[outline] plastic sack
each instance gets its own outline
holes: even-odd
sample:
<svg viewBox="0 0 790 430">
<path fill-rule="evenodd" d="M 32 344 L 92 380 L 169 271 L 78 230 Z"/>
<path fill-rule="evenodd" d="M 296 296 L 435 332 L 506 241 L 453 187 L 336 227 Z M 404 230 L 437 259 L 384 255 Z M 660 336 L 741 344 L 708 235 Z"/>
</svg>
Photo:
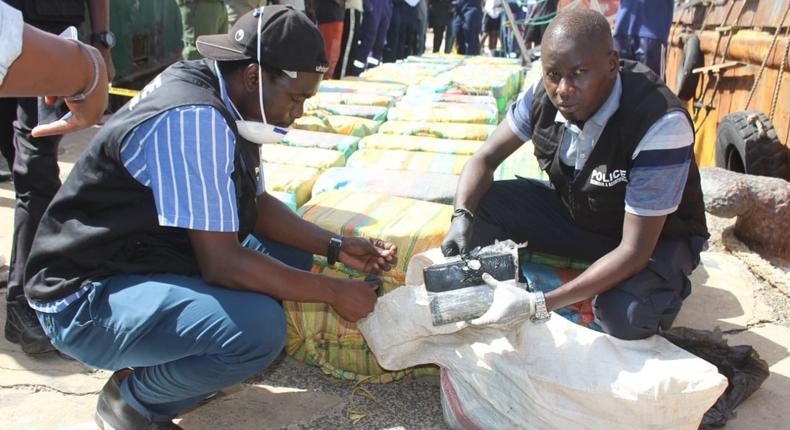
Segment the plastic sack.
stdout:
<svg viewBox="0 0 790 430">
<path fill-rule="evenodd" d="M 442 261 L 439 249 L 413 258 L 409 266 L 406 286 L 396 289 L 378 300 L 375 311 L 357 324 L 380 365 L 387 369 L 396 370 L 429 363 L 436 363 L 443 369 L 442 392 L 446 422 L 453 429 L 566 429 L 579 428 L 610 429 L 696 429 L 704 414 L 726 388 L 726 380 L 712 365 L 657 336 L 635 341 L 625 341 L 581 327 L 555 315 L 546 323 L 520 322 L 505 330 L 492 327 L 473 327 L 463 322 L 436 327 L 432 326 L 428 295 L 421 283 L 422 268 L 427 264 Z"/>
<path fill-rule="evenodd" d="M 408 106 L 399 104 L 395 107 L 389 109 L 387 116 L 387 120 L 400 121 L 425 121 L 451 123 L 490 124 L 496 125 L 498 122 L 498 112 L 496 106 L 492 106 L 481 104 L 438 102 L 440 103 L 425 103 L 415 106 Z"/>
<path fill-rule="evenodd" d="M 306 105 L 316 106 L 321 107 L 325 105 L 343 104 L 388 107 L 394 104 L 395 97 L 391 96 L 367 93 L 347 92 L 320 92 L 305 101 Z"/>
<path fill-rule="evenodd" d="M 317 195 L 330 190 L 363 191 L 447 204 L 451 204 L 457 187 L 458 176 L 454 175 L 420 172 L 410 172 L 406 174 L 402 171 L 383 170 L 379 168 L 334 167 L 322 173 L 313 186 L 312 194 Z"/>
<path fill-rule="evenodd" d="M 391 170 L 426 172 L 455 175 L 459 175 L 465 164 L 471 156 L 467 155 L 421 152 L 398 150 L 379 150 L 363 149 L 352 154 L 347 163 L 347 167 L 368 168 L 377 168 Z"/>
<path fill-rule="evenodd" d="M 309 115 L 303 116 L 295 120 L 292 126 L 293 128 L 321 132 L 362 137 L 376 133 L 382 122 L 359 117 L 340 115 L 333 115 L 324 110 L 316 110 L 309 112 Z"/>
<path fill-rule="evenodd" d="M 726 392 L 720 396 L 715 405 L 705 413 L 702 424 L 701 429 L 719 428 L 725 425 L 728 420 L 734 417 L 736 407 L 754 393 L 762 384 L 769 375 L 769 366 L 757 353 L 750 345 L 729 346 L 719 330 L 713 331 L 698 330 L 680 327 L 665 332 L 661 335 L 674 344 L 716 366 L 720 372 L 728 378 L 729 384 Z"/>
<path fill-rule="evenodd" d="M 385 134 L 379 133 L 365 137 L 359 141 L 359 149 L 401 150 L 456 154 L 473 155 L 482 145 L 484 141 L 474 140 L 444 139 L 432 137 Z"/>
<path fill-rule="evenodd" d="M 326 92 L 349 93 L 360 93 L 384 95 L 396 98 L 403 96 L 406 90 L 406 85 L 400 84 L 377 82 L 372 82 L 361 80 L 324 80 L 320 82 L 319 93 Z"/>
<path fill-rule="evenodd" d="M 425 136 L 448 139 L 473 140 L 485 141 L 493 132 L 496 126 L 492 125 L 474 124 L 464 124 L 425 122 L 387 121 L 379 128 L 378 132 L 384 134 Z"/>
<path fill-rule="evenodd" d="M 494 180 L 504 180 L 515 179 L 518 177 L 535 179 L 549 181 L 548 175 L 540 168 L 537 159 L 534 154 L 534 148 L 531 141 L 527 141 L 503 161 L 494 172 Z"/>
<path fill-rule="evenodd" d="M 313 105 L 309 100 L 305 102 L 304 107 L 305 111 L 304 115 L 311 115 L 313 110 L 323 110 L 333 115 L 353 116 L 378 121 L 386 120 L 388 109 L 387 107 L 363 105 L 339 104 L 333 104 Z"/>
</svg>

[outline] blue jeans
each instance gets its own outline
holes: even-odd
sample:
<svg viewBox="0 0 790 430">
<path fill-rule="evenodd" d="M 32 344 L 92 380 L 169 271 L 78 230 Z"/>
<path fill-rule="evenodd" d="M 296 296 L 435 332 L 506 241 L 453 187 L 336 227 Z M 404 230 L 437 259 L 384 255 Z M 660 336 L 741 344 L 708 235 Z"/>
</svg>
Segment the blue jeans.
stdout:
<svg viewBox="0 0 790 430">
<path fill-rule="evenodd" d="M 136 410 L 152 421 L 166 421 L 221 389 L 243 381 L 265 369 L 279 354 L 285 344 L 286 324 L 283 309 L 277 300 L 262 294 L 225 289 L 208 284 L 199 277 L 159 273 L 140 275 L 116 275 L 97 282 L 87 294 L 61 312 L 55 314 L 37 313 L 42 326 L 56 348 L 90 366 L 115 371 L 129 366 L 135 369 L 121 384 L 122 397 Z M 269 255 L 298 269 L 309 270 L 313 256 L 278 243 L 263 241 L 251 236 L 242 245 Z"/>
</svg>

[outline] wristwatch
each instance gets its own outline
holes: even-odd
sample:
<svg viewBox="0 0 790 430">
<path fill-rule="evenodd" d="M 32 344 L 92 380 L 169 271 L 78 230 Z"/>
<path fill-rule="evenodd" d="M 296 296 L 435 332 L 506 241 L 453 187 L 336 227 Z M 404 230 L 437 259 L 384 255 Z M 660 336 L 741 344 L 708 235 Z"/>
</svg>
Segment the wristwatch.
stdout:
<svg viewBox="0 0 790 430">
<path fill-rule="evenodd" d="M 531 318 L 533 322 L 537 322 L 541 323 L 546 321 L 550 319 L 551 315 L 548 311 L 546 305 L 544 294 L 541 290 L 534 292 L 535 306 L 535 313 Z"/>
<path fill-rule="evenodd" d="M 329 242 L 327 253 L 327 264 L 332 267 L 338 260 L 340 249 L 342 245 L 342 238 L 332 237 Z"/>
<path fill-rule="evenodd" d="M 100 32 L 92 33 L 90 38 L 91 44 L 100 44 L 104 46 L 109 49 L 113 48 L 116 44 L 116 38 L 114 33 L 110 31 L 105 32 Z"/>
</svg>

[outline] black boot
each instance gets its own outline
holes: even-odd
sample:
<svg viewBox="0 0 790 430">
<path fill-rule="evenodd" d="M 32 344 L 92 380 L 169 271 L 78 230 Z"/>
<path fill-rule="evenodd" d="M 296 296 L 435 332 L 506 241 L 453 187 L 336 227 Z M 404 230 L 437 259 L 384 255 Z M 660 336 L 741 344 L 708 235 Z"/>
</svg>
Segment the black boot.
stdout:
<svg viewBox="0 0 790 430">
<path fill-rule="evenodd" d="M 133 372 L 127 368 L 114 373 L 105 385 L 100 393 L 97 404 L 95 419 L 97 426 L 103 430 L 182 430 L 182 428 L 169 421 L 167 422 L 151 422 L 132 407 L 121 397 L 120 388 L 121 380 Z"/>
<path fill-rule="evenodd" d="M 44 332 L 35 314 L 23 297 L 7 302 L 7 311 L 5 327 L 5 336 L 8 341 L 19 344 L 24 352 L 28 354 L 39 354 L 54 351 L 55 349 L 51 344 L 49 339 Z"/>
</svg>

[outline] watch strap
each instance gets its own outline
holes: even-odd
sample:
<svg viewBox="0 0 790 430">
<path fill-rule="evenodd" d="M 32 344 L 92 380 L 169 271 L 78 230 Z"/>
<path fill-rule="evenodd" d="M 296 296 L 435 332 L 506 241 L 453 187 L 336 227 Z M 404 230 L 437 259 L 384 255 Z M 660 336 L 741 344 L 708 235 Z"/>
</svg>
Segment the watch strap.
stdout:
<svg viewBox="0 0 790 430">
<path fill-rule="evenodd" d="M 339 257 L 340 249 L 342 246 L 342 238 L 335 237 L 330 238 L 330 239 L 327 251 L 327 265 L 332 266 L 337 262 Z"/>
<path fill-rule="evenodd" d="M 533 295 L 535 305 L 535 312 L 531 319 L 535 322 L 544 322 L 550 319 L 551 315 L 548 311 L 545 300 L 544 292 L 540 291 L 535 291 Z"/>
</svg>

